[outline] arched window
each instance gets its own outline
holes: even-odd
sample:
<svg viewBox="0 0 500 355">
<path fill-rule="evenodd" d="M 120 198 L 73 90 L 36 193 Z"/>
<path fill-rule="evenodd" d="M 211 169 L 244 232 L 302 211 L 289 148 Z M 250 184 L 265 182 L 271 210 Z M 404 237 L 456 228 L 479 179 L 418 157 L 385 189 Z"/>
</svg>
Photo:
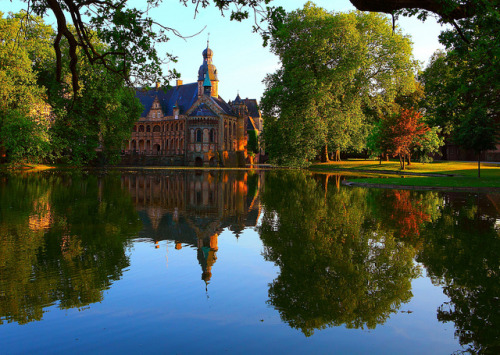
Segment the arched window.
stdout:
<svg viewBox="0 0 500 355">
<path fill-rule="evenodd" d="M 146 132 L 150 132 L 151 130 L 149 125 L 147 125 L 146 128 Z"/>
<path fill-rule="evenodd" d="M 202 133 L 201 129 L 197 129 L 196 132 L 196 142 L 200 142 L 201 144 L 202 140 Z"/>
<path fill-rule="evenodd" d="M 139 127 L 139 132 L 144 132 L 144 127 L 145 126 L 141 125 Z"/>
<path fill-rule="evenodd" d="M 153 132 L 161 132 L 161 129 L 159 125 L 155 125 L 153 128 Z"/>
<path fill-rule="evenodd" d="M 209 133 L 209 142 L 211 143 L 215 142 L 215 130 L 213 129 L 211 129 Z"/>
</svg>

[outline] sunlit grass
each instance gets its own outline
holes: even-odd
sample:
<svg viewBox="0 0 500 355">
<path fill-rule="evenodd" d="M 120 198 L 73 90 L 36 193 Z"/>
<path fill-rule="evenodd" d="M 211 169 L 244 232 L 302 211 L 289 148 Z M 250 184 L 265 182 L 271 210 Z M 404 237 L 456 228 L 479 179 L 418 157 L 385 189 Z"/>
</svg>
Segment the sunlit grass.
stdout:
<svg viewBox="0 0 500 355">
<path fill-rule="evenodd" d="M 400 167 L 399 161 L 382 162 L 382 165 L 378 161 L 352 160 L 347 161 L 315 164 L 311 166 L 311 170 L 316 171 L 332 171 L 345 170 L 354 171 L 367 170 L 375 172 L 380 172 L 385 171 L 397 173 L 403 173 L 407 172 L 421 174 L 442 174 L 443 176 L 436 177 L 424 176 L 405 176 L 382 178 L 373 178 L 353 179 L 352 182 L 359 182 L 375 184 L 383 184 L 403 186 L 455 187 L 489 187 L 500 188 L 500 165 L 496 164 L 481 163 L 481 178 L 477 178 L 477 163 L 466 162 L 441 161 L 430 163 L 413 163 L 403 171 Z M 451 177 L 445 175 L 455 175 Z"/>
</svg>

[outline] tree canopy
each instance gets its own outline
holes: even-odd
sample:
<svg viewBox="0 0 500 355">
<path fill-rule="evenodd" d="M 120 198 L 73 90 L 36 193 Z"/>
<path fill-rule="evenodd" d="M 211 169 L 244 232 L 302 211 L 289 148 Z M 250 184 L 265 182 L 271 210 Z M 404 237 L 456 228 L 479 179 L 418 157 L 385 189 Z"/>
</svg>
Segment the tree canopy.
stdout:
<svg viewBox="0 0 500 355">
<path fill-rule="evenodd" d="M 304 8 L 273 19 L 270 25 L 270 48 L 280 59 L 282 66 L 276 73 L 267 76 L 265 93 L 261 102 L 265 118 L 264 136 L 267 151 L 277 162 L 295 165 L 303 165 L 316 156 L 322 147 L 325 155 L 327 145 L 335 150 L 360 149 L 364 148 L 369 123 L 366 119 L 364 108 L 369 106 L 373 109 L 393 101 L 398 94 L 409 92 L 413 87 L 413 75 L 415 64 L 411 56 L 411 41 L 398 30 L 394 33 L 388 20 L 381 15 L 366 13 L 330 13 L 308 2 Z"/>
<path fill-rule="evenodd" d="M 68 52 L 70 47 L 66 41 L 61 41 L 62 62 L 60 82 L 52 75 L 58 64 L 51 43 L 55 32 L 39 18 L 33 18 L 29 21 L 25 21 L 27 13 L 11 14 L 4 18 L 0 12 L 0 95 L 2 99 L 0 106 L 0 140 L 7 160 L 11 162 L 21 161 L 36 162 L 43 160 L 55 161 L 64 156 L 74 163 L 88 163 L 98 156 L 97 150 L 101 150 L 103 158 L 109 161 L 116 157 L 123 141 L 129 133 L 132 125 L 140 115 L 143 108 L 134 96 L 135 92 L 126 86 L 125 80 L 104 69 L 100 70 L 90 64 L 82 52 L 78 51 L 79 64 L 76 69 L 78 76 L 79 89 L 76 93 L 72 89 L 72 74 Z M 105 51 L 108 46 L 96 40 L 93 45 L 97 51 Z"/>
</svg>

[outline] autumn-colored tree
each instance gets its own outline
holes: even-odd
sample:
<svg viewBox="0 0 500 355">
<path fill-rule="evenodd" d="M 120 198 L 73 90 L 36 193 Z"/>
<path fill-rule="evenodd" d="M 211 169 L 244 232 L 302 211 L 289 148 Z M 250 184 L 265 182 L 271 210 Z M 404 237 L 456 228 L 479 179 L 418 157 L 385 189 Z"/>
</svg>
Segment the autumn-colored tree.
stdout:
<svg viewBox="0 0 500 355">
<path fill-rule="evenodd" d="M 381 120 L 380 131 L 380 138 L 379 139 L 381 146 L 386 148 L 393 157 L 399 156 L 402 171 L 405 169 L 405 158 L 410 162 L 411 153 L 415 147 L 421 146 L 423 137 L 430 129 L 426 123 L 422 122 L 422 114 L 414 109 L 402 109 L 400 113 L 386 117 Z"/>
</svg>

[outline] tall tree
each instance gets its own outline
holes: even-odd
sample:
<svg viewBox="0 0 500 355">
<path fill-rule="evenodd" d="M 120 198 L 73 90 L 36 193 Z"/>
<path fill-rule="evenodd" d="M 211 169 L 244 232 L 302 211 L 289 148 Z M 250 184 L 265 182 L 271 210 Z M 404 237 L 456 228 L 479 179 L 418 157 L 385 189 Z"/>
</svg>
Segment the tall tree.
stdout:
<svg viewBox="0 0 500 355">
<path fill-rule="evenodd" d="M 411 43 L 399 30 L 394 33 L 388 19 L 376 14 L 354 13 L 330 13 L 308 2 L 303 9 L 272 18 L 270 26 L 270 48 L 280 59 L 283 67 L 275 73 L 267 76 L 262 106 L 265 116 L 264 138 L 267 151 L 278 163 L 304 165 L 316 156 L 321 148 L 323 161 L 327 159 L 328 146 L 338 151 L 350 148 L 357 149 L 363 148 L 367 130 L 363 108 L 364 102 L 376 96 L 383 102 L 393 101 L 397 93 L 408 91 L 413 83 L 414 63 L 411 58 Z"/>
<path fill-rule="evenodd" d="M 498 94 L 500 90 L 500 75 L 497 69 L 500 65 L 500 47 L 498 43 L 497 34 L 500 29 L 500 9 L 489 1 L 478 1 L 476 5 L 476 16 L 458 20 L 456 24 L 456 30 L 446 30 L 440 36 L 440 40 L 446 47 L 446 53 L 439 53 L 434 56 L 430 64 L 422 76 L 426 87 L 427 96 L 436 98 L 427 102 L 428 111 L 433 115 L 433 119 L 450 133 L 452 141 L 462 147 L 476 152 L 478 159 L 478 178 L 480 174 L 480 157 L 482 151 L 493 149 L 500 143 L 500 100 Z"/>
<path fill-rule="evenodd" d="M 28 28 L 22 25 L 21 18 L 24 14 L 10 15 L 6 17 L 0 11 L 0 144 L 8 161 L 34 161 L 44 158 L 50 150 L 48 132 L 50 121 L 45 101 L 46 91 L 44 87 L 37 82 L 37 74 L 35 68 L 47 59 L 50 55 L 50 39 L 52 32 L 50 27 L 43 24 Z"/>
</svg>

